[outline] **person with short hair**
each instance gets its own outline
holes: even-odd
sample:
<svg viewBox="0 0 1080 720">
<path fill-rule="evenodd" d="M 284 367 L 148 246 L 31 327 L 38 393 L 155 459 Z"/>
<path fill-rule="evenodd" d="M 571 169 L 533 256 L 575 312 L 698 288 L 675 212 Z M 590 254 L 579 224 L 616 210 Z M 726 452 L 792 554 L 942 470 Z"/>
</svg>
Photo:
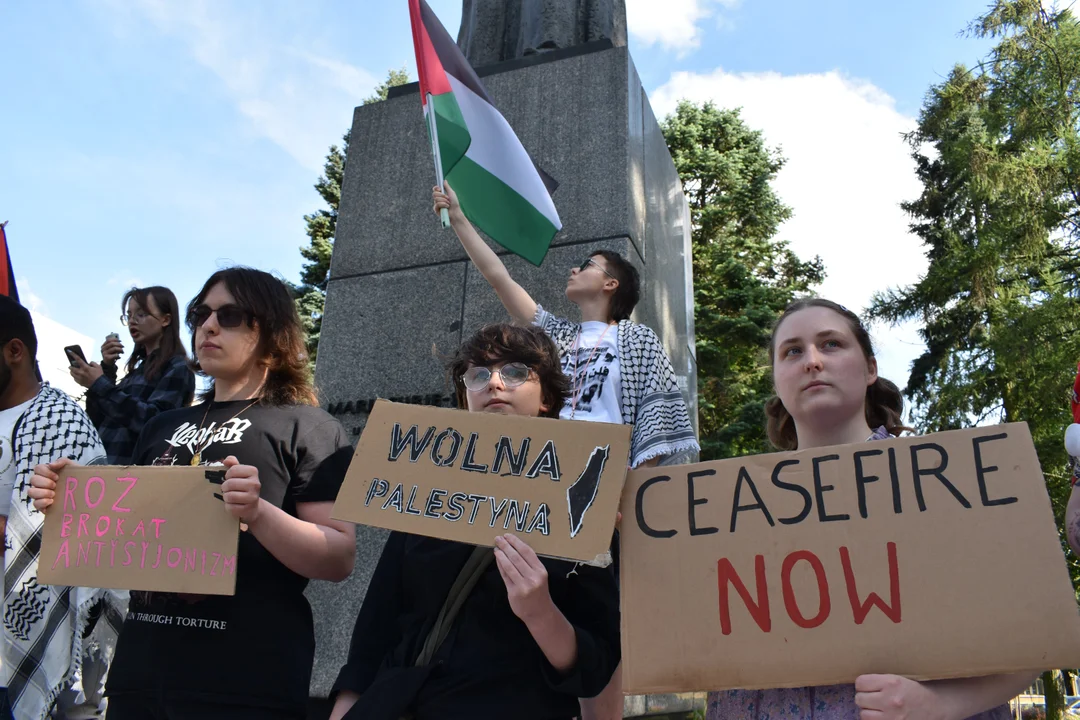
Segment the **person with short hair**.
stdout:
<svg viewBox="0 0 1080 720">
<path fill-rule="evenodd" d="M 525 541 L 509 533 L 494 537 L 495 549 L 393 531 L 387 540 L 357 619 L 348 658 L 334 685 L 332 720 L 398 720 L 404 716 L 419 720 L 568 720 L 578 714 L 578 697 L 597 695 L 606 685 L 620 659 L 618 593 L 613 575 L 605 569 L 539 557 Z M 477 412 L 536 417 L 557 417 L 569 390 L 554 344 L 540 329 L 500 324 L 485 326 L 462 345 L 448 366 L 459 408 Z M 475 585 L 451 598 L 452 588 L 464 578 Z M 457 615 L 438 623 L 446 607 L 459 607 Z M 443 626 L 445 635 L 432 630 L 437 624 Z"/>
<path fill-rule="evenodd" d="M 465 216 L 450 185 L 444 190 L 433 188 L 434 212 L 448 209 L 451 224 L 468 255 L 495 292 L 516 324 L 539 326 L 553 339 L 559 349 L 563 370 L 571 380 L 571 391 L 559 415 L 564 419 L 590 420 L 633 425 L 630 468 L 656 463 L 664 458 L 701 451 L 669 359 L 654 331 L 629 319 L 640 298 L 640 279 L 636 268 L 617 252 L 594 250 L 577 268 L 571 269 L 565 292 L 568 299 L 581 310 L 581 323 L 558 318 L 542 308 L 510 275 L 502 261 L 481 238 Z"/>
<path fill-rule="evenodd" d="M 81 385 L 87 388 L 86 403 L 87 411 L 101 435 L 111 464 L 124 465 L 130 462 L 140 432 L 147 422 L 161 412 L 190 405 L 195 392 L 195 377 L 187 363 L 186 352 L 180 336 L 180 317 L 176 297 L 167 287 L 154 286 L 145 288 L 132 288 L 123 296 L 121 321 L 129 330 L 134 346 L 127 363 L 125 376 L 117 382 L 117 361 L 123 352 L 123 343 L 114 335 L 107 337 L 101 348 L 102 363 L 87 363 L 77 356 L 71 356 L 71 376 Z"/>
<path fill-rule="evenodd" d="M 187 322 L 192 334 L 193 364 L 210 382 L 200 404 L 159 414 L 144 426 L 132 457 L 136 465 L 214 466 L 224 468 L 223 510 L 240 521 L 235 596 L 206 596 L 157 592 L 132 592 L 131 610 L 124 623 L 108 681 L 109 720 L 302 720 L 306 714 L 315 643 L 312 613 L 304 592 L 310 578 L 340 582 L 352 572 L 356 550 L 354 525 L 331 519 L 331 510 L 353 454 L 352 444 L 339 422 L 318 407 L 306 356 L 304 333 L 288 287 L 269 273 L 240 266 L 214 272 L 187 308 Z M 32 479 L 34 503 L 42 510 L 54 501 L 58 476 L 66 462 L 38 466 Z"/>
<path fill-rule="evenodd" d="M 3 573 L 3 635 L 0 646 L 0 681 L 17 720 L 37 720 L 44 717 L 71 719 L 100 716 L 105 707 L 103 682 L 127 604 L 126 592 L 40 584 L 37 577 L 44 515 L 33 504 L 30 493 L 34 466 L 60 458 L 82 465 L 104 464 L 106 454 L 96 430 L 82 409 L 66 394 L 41 381 L 36 362 L 37 337 L 29 311 L 7 296 L 0 295 L 0 534 L 4 536 Z"/>
</svg>

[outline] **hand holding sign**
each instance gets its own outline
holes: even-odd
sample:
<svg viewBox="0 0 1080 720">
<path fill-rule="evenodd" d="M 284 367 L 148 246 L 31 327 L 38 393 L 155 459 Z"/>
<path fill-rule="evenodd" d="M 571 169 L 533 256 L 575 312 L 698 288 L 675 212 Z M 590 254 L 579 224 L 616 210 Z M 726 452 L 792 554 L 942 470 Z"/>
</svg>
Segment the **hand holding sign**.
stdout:
<svg viewBox="0 0 1080 720">
<path fill-rule="evenodd" d="M 507 589 L 510 605 L 516 616 L 527 624 L 548 614 L 555 608 L 548 589 L 547 570 L 527 543 L 513 535 L 507 534 L 495 538 L 495 556 L 497 565 Z"/>
<path fill-rule="evenodd" d="M 68 458 L 62 458 L 47 464 L 40 464 L 35 467 L 31 480 L 31 486 L 28 490 L 28 495 L 34 502 L 35 509 L 42 512 L 55 501 L 55 491 L 59 478 L 58 473 L 68 466 L 75 464 Z"/>
<path fill-rule="evenodd" d="M 185 593 L 231 595 L 235 592 L 238 536 L 237 521 L 225 509 L 212 476 L 221 472 L 198 467 L 80 466 L 66 460 L 36 467 L 29 493 L 39 508 L 46 510 L 42 529 L 38 582 L 45 584 Z M 241 513 L 251 509 L 246 497 L 252 485 L 257 498 L 258 476 L 238 479 Z"/>
<path fill-rule="evenodd" d="M 933 687 L 901 676 L 885 674 L 886 675 L 864 675 L 857 678 L 855 685 L 856 690 L 855 703 L 860 709 L 860 720 L 949 720 L 949 715 L 944 711 L 942 699 Z"/>
<path fill-rule="evenodd" d="M 228 456 L 223 463 L 226 468 L 225 481 L 221 487 L 224 501 L 229 512 L 234 516 L 250 527 L 256 522 L 261 508 L 260 494 L 261 486 L 257 468 L 247 465 L 241 465 L 235 456 Z"/>
</svg>

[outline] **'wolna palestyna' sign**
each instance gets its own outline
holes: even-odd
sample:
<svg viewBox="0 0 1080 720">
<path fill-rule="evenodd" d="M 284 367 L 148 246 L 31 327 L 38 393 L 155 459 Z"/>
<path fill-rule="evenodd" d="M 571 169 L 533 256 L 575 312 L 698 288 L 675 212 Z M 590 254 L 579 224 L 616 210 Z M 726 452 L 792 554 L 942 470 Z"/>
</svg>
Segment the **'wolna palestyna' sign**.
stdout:
<svg viewBox="0 0 1080 720">
<path fill-rule="evenodd" d="M 621 425 L 488 414 L 400 404 L 379 400 L 370 415 L 334 509 L 333 518 L 478 545 L 493 545 L 496 536 L 510 531 L 521 536 L 538 554 L 587 562 L 608 551 L 627 465 L 631 428 Z"/>
</svg>

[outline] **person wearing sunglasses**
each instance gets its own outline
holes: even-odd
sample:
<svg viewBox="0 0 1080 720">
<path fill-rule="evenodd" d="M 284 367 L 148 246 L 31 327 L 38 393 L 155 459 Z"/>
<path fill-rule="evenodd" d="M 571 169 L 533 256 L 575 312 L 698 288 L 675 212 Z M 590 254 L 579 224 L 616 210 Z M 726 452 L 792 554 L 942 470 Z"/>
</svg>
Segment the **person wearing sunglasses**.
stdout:
<svg viewBox="0 0 1080 720">
<path fill-rule="evenodd" d="M 264 271 L 236 267 L 215 272 L 188 306 L 187 323 L 192 333 L 193 365 L 210 382 L 200 404 L 160 414 L 144 427 L 133 455 L 136 465 L 193 465 L 223 468 L 223 509 L 240 520 L 235 596 L 196 596 L 154 592 L 133 592 L 108 679 L 109 720 L 188 719 L 299 720 L 305 717 L 314 653 L 313 617 L 304 590 L 310 578 L 341 581 L 352 572 L 356 548 L 354 526 L 330 519 L 332 506 L 353 454 L 352 443 L 338 421 L 318 407 L 305 352 L 305 338 L 295 306 L 285 284 Z M 31 481 L 35 506 L 43 509 L 52 503 L 62 462 L 38 466 Z"/>
<path fill-rule="evenodd" d="M 578 714 L 578 697 L 596 695 L 605 687 L 620 658 L 618 594 L 614 576 L 605 569 L 538 557 L 526 542 L 512 535 L 496 535 L 493 549 L 392 531 L 384 547 L 355 625 L 348 658 L 333 688 L 334 705 L 330 720 L 398 720 L 404 716 L 419 720 L 568 720 Z M 508 415 L 557 417 L 571 385 L 561 370 L 556 346 L 539 328 L 498 324 L 485 327 L 463 343 L 448 366 L 460 410 Z M 438 617 L 445 632 L 432 631 Z M 456 614 L 443 612 L 457 606 Z"/>
<path fill-rule="evenodd" d="M 434 211 L 448 209 L 452 227 L 474 264 L 495 291 L 516 325 L 538 325 L 554 340 L 559 350 L 563 371 L 571 379 L 571 391 L 559 413 L 562 418 L 634 425 L 630 457 L 631 468 L 656 463 L 662 459 L 699 451 L 699 446 L 669 360 L 656 334 L 650 328 L 630 321 L 630 316 L 640 297 L 640 280 L 637 270 L 619 254 L 602 250 L 594 251 L 569 273 L 565 294 L 581 311 L 581 323 L 558 318 L 542 308 L 511 276 L 497 254 L 483 241 L 463 213 L 455 193 L 447 183 L 445 190 L 433 188 Z"/>
<path fill-rule="evenodd" d="M 139 434 L 148 421 L 162 412 L 190 405 L 195 389 L 195 376 L 187 364 L 186 352 L 180 336 L 180 315 L 176 297 L 167 287 L 154 286 L 145 288 L 132 288 L 123 296 L 121 322 L 127 327 L 135 347 L 127 362 L 125 376 L 117 382 L 117 362 L 125 347 L 115 334 L 107 337 L 101 348 L 102 362 L 88 364 L 76 355 L 71 355 L 71 374 L 77 382 L 87 388 L 86 411 L 101 435 L 110 463 L 120 465 L 130 463 Z"/>
<path fill-rule="evenodd" d="M 580 309 L 581 323 L 560 318 L 545 310 L 511 276 L 500 258 L 481 238 L 465 216 L 454 192 L 448 183 L 444 189 L 433 187 L 433 203 L 436 214 L 447 208 L 454 231 L 469 256 L 517 324 L 539 326 L 557 343 L 564 372 L 571 378 L 571 390 L 561 410 L 560 418 L 633 425 L 629 466 L 633 468 L 692 458 L 700 449 L 668 355 L 653 330 L 629 319 L 640 297 L 640 280 L 637 270 L 617 252 L 596 250 L 570 271 L 565 296 Z M 621 671 L 616 672 L 610 687 L 596 699 L 582 703 L 583 720 L 616 720 L 622 717 Z"/>
</svg>

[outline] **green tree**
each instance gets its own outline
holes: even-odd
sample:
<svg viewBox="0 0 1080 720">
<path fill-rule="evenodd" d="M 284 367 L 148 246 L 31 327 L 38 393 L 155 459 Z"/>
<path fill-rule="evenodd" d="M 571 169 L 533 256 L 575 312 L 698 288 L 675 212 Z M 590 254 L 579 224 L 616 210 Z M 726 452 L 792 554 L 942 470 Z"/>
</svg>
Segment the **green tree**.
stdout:
<svg viewBox="0 0 1080 720">
<path fill-rule="evenodd" d="M 324 166 L 324 173 L 318 180 L 314 187 L 329 207 L 304 216 L 309 243 L 299 250 L 305 261 L 301 271 L 301 284 L 293 288 L 297 309 L 308 337 L 307 352 L 313 366 L 316 360 L 321 328 L 321 323 L 337 221 L 345 163 L 351 134 L 351 130 L 345 133 L 341 147 L 331 145 Z M 409 80 L 407 71 L 403 68 L 399 70 L 390 70 L 385 81 L 376 87 L 374 94 L 362 101 L 364 105 L 385 100 L 391 87 L 406 84 Z"/>
<path fill-rule="evenodd" d="M 785 162 L 778 150 L 767 148 L 761 132 L 748 129 L 737 110 L 719 109 L 709 102 L 701 106 L 682 100 L 674 113 L 663 120 L 662 129 L 691 208 L 700 437 L 703 459 L 731 457 L 769 451 L 764 429 L 764 405 L 773 392 L 766 350 L 772 325 L 790 300 L 822 280 L 825 274 L 819 257 L 805 263 L 792 252 L 785 241 L 776 238 L 777 230 L 792 213 L 770 186 Z"/>
<path fill-rule="evenodd" d="M 923 240 L 930 267 L 917 284 L 877 294 L 870 315 L 888 321 L 919 320 L 927 351 L 915 361 L 906 391 L 913 402 L 913 421 L 922 431 L 939 431 L 993 420 L 1027 422 L 1033 435 L 1060 528 L 1070 489 L 1062 435 L 1071 418 L 1067 399 L 1080 353 L 1080 140 L 1080 25 L 1069 10 L 1046 10 L 1039 0 L 997 0 L 987 13 L 971 23 L 969 34 L 996 42 L 985 61 L 972 69 L 957 65 L 945 81 L 929 89 L 916 129 L 907 137 L 923 187 L 920 197 L 904 205 L 913 218 L 911 229 Z M 1046 675 L 1048 717 L 1060 717 L 1060 684 Z M 1078 578 L 1076 559 L 1071 557 L 1074 584 Z"/>
</svg>

